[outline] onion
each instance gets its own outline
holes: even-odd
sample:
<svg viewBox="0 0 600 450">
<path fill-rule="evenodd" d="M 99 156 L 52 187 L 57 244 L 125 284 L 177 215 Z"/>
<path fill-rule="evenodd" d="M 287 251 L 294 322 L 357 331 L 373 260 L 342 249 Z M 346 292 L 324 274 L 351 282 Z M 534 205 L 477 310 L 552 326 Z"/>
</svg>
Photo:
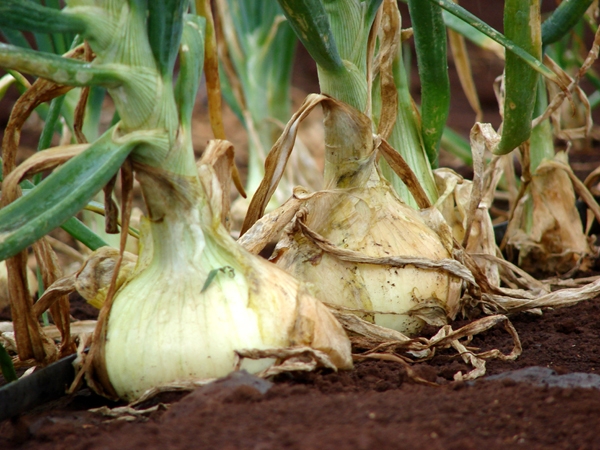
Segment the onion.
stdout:
<svg viewBox="0 0 600 450">
<path fill-rule="evenodd" d="M 309 295 L 303 285 L 279 268 L 247 252 L 235 243 L 221 223 L 221 189 L 210 167 L 202 165 L 200 172 L 205 187 L 194 177 L 177 176 L 138 166 L 137 172 L 149 210 L 149 217 L 144 219 L 141 229 L 141 251 L 135 271 L 116 293 L 106 324 L 103 361 L 110 385 L 118 397 L 130 400 L 136 399 L 148 389 L 180 382 L 224 376 L 233 370 L 237 350 L 252 349 L 260 350 L 307 346 L 322 352 L 330 359 L 334 367 L 346 369 L 352 367 L 349 342 L 341 326 L 321 303 Z M 273 359 L 244 361 L 242 368 L 256 374 L 273 364 Z M 205 192 L 210 192 L 211 198 L 207 198 Z"/>
<path fill-rule="evenodd" d="M 440 269 L 439 261 L 450 259 L 451 238 L 443 240 L 421 217 L 419 213 L 404 203 L 380 174 L 375 162 L 376 148 L 370 119 L 349 105 L 326 96 L 310 95 L 289 124 L 271 153 L 281 157 L 267 160 L 267 169 L 276 174 L 291 148 L 298 123 L 316 104 L 321 103 L 325 113 L 326 148 L 325 189 L 300 199 L 301 205 L 285 235 L 277 245 L 273 260 L 299 279 L 310 283 L 317 298 L 331 305 L 350 310 L 375 323 L 409 334 L 416 334 L 424 323 L 422 309 L 424 305 L 443 312 L 449 297 L 459 294 L 460 286 L 453 276 Z M 260 216 L 276 181 L 267 178 L 253 201 L 246 226 Z M 241 238 L 240 242 L 250 248 L 268 226 L 269 218 L 261 221 Z M 414 264 L 398 263 L 402 258 L 413 261 L 419 260 L 419 269 Z"/>
</svg>

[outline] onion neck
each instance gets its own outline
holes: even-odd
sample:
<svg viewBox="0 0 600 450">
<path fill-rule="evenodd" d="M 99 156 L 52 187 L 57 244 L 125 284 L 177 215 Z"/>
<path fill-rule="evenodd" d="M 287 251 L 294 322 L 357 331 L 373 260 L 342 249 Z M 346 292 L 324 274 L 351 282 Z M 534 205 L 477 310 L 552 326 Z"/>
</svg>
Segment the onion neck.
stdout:
<svg viewBox="0 0 600 450">
<path fill-rule="evenodd" d="M 199 262 L 198 258 L 202 253 L 206 245 L 207 238 L 205 232 L 209 228 L 212 215 L 205 195 L 197 176 L 190 176 L 178 175 L 147 166 L 137 166 L 136 177 L 140 184 L 148 212 L 147 216 L 151 238 L 145 242 L 141 241 L 141 257 L 151 264 L 159 264 L 164 268 L 187 270 Z"/>
<path fill-rule="evenodd" d="M 348 104 L 338 103 L 331 105 L 323 102 L 325 134 L 325 169 L 324 173 L 325 189 L 364 187 L 369 179 L 377 174 L 374 162 L 374 156 L 372 126 L 372 121 L 365 115 L 361 113 Z"/>
</svg>

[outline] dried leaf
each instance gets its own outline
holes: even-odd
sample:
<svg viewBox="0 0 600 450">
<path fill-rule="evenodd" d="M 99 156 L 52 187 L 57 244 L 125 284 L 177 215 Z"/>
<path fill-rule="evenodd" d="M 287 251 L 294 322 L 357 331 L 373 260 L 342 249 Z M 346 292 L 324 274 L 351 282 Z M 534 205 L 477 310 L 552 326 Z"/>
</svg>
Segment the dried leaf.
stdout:
<svg viewBox="0 0 600 450">
<path fill-rule="evenodd" d="M 379 69 L 380 75 L 382 105 L 377 132 L 383 139 L 387 139 L 391 133 L 395 123 L 398 110 L 398 95 L 395 84 L 393 74 L 393 63 L 394 59 L 397 54 L 400 41 L 401 19 L 398 7 L 397 2 L 393 0 L 385 0 L 382 9 L 383 13 L 380 26 L 381 32 L 379 55 L 380 65 Z"/>
<path fill-rule="evenodd" d="M 104 406 L 97 408 L 93 408 L 88 410 L 89 412 L 101 414 L 103 416 L 112 418 L 121 419 L 125 417 L 131 416 L 135 419 L 139 418 L 162 409 L 167 409 L 167 405 L 160 403 L 156 405 L 145 409 L 138 410 L 130 406 L 123 406 L 119 407 L 111 408 Z"/>
<path fill-rule="evenodd" d="M 594 254 L 585 235 L 579 214 L 575 205 L 575 195 L 566 164 L 558 163 L 562 154 L 557 154 L 555 163 L 541 162 L 527 187 L 527 193 L 531 196 L 533 216 L 530 229 L 525 229 L 525 209 L 519 209 L 515 214 L 514 220 L 516 224 L 521 224 L 518 229 L 509 229 L 508 243 L 519 250 L 519 266 L 529 272 L 564 273 L 570 270 L 578 263 L 584 271 L 591 261 L 590 256 Z"/>
<path fill-rule="evenodd" d="M 385 139 L 381 139 L 377 148 L 394 171 L 407 186 L 420 208 L 427 208 L 431 206 L 431 203 L 426 193 L 422 187 L 418 179 L 410 167 L 403 158 Z"/>
<path fill-rule="evenodd" d="M 471 284 L 476 284 L 475 279 L 472 274 L 466 267 L 455 260 L 451 259 L 446 259 L 434 260 L 417 256 L 401 256 L 379 257 L 371 257 L 359 252 L 338 247 L 326 239 L 310 229 L 300 220 L 296 221 L 305 235 L 316 245 L 322 250 L 343 261 L 358 263 L 363 263 L 401 267 L 410 265 L 420 269 L 439 270 L 459 278 Z"/>
<path fill-rule="evenodd" d="M 119 250 L 112 247 L 101 247 L 90 255 L 77 273 L 57 282 L 56 288 L 60 289 L 62 285 L 66 289 L 72 288 L 77 290 L 82 297 L 93 306 L 100 309 L 105 302 L 107 293 L 119 258 Z M 137 262 L 137 256 L 126 252 L 123 255 L 123 260 L 121 264 L 116 282 L 117 290 L 132 274 Z"/>
<path fill-rule="evenodd" d="M 263 215 L 269 200 L 275 191 L 283 175 L 288 160 L 294 145 L 299 125 L 306 116 L 322 101 L 336 101 L 324 95 L 310 94 L 305 100 L 299 109 L 292 117 L 286 126 L 282 134 L 273 147 L 265 160 L 265 175 L 251 202 L 240 233 L 241 236 Z"/>
<path fill-rule="evenodd" d="M 512 314 L 537 308 L 568 306 L 583 301 L 592 299 L 600 295 L 600 278 L 593 282 L 576 288 L 563 289 L 545 294 L 531 299 L 510 297 L 491 294 L 485 294 L 484 297 L 487 301 L 497 304 L 508 313 Z"/>
<path fill-rule="evenodd" d="M 470 61 L 467 50 L 464 37 L 454 30 L 448 29 L 448 40 L 461 86 L 470 105 L 476 114 L 476 122 L 480 122 L 484 116 L 482 111 L 472 73 Z"/>
<path fill-rule="evenodd" d="M 222 194 L 220 199 L 213 199 L 211 193 L 206 193 L 211 200 L 211 206 L 215 212 L 220 211 L 218 215 L 226 229 L 229 230 L 231 225 L 230 214 L 230 195 L 229 195 L 232 178 L 232 171 L 235 165 L 233 144 L 225 140 L 211 140 L 197 163 L 197 166 L 206 165 L 213 167 L 220 185 Z M 214 202 L 221 203 L 218 205 Z"/>
<path fill-rule="evenodd" d="M 236 353 L 240 359 L 236 365 L 235 371 L 239 369 L 244 358 L 253 359 L 277 359 L 276 363 L 257 375 L 259 377 L 265 378 L 270 376 L 274 376 L 285 372 L 302 371 L 312 371 L 317 367 L 322 367 L 337 371 L 337 366 L 331 360 L 329 356 L 325 353 L 310 347 L 294 347 L 290 348 L 260 349 L 247 349 L 237 350 Z"/>
</svg>

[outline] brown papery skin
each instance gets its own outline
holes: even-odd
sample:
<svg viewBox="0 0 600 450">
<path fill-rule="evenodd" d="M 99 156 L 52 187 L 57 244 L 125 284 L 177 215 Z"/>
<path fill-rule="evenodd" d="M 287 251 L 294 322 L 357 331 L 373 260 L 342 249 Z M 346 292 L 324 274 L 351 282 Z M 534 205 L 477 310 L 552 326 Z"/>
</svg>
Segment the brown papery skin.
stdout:
<svg viewBox="0 0 600 450">
<path fill-rule="evenodd" d="M 375 164 L 374 142 L 369 118 L 342 102 L 324 101 L 326 140 L 325 190 L 307 199 L 301 214 L 296 218 L 336 247 L 355 251 L 370 257 L 417 256 L 437 260 L 451 257 L 438 235 L 423 222 L 416 211 L 404 204 L 397 196 L 387 181 L 383 180 Z M 273 259 L 297 278 L 311 283 L 315 296 L 324 302 L 356 310 L 363 318 L 410 335 L 416 334 L 424 324 L 422 320 L 405 314 L 408 310 L 424 301 L 433 301 L 443 306 L 449 294 L 450 280 L 449 275 L 433 270 L 416 269 L 410 266 L 398 267 L 340 261 L 335 255 L 324 251 L 316 245 L 296 226 L 279 242 Z M 383 312 L 391 314 L 375 314 L 371 312 Z"/>
</svg>

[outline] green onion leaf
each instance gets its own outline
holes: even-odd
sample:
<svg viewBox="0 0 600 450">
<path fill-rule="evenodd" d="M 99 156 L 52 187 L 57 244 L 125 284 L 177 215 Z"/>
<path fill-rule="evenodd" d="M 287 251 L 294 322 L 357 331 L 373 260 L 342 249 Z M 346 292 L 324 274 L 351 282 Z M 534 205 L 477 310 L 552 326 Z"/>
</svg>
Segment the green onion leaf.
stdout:
<svg viewBox="0 0 600 450">
<path fill-rule="evenodd" d="M 509 52 L 515 55 L 536 71 L 548 79 L 555 82 L 560 85 L 561 84 L 556 74 L 542 63 L 540 59 L 533 56 L 509 38 L 496 30 L 471 13 L 455 3 L 451 0 L 427 0 L 437 4 L 450 13 L 456 16 L 469 24 L 503 46 Z"/>
<path fill-rule="evenodd" d="M 76 16 L 64 14 L 56 9 L 40 5 L 28 0 L 3 0 L 0 3 L 0 28 L 7 28 L 25 31 L 30 31 L 38 33 L 63 33 L 67 32 L 76 34 L 83 33 L 86 29 L 85 22 Z"/>
<path fill-rule="evenodd" d="M 320 0 L 278 0 L 291 26 L 302 43 L 319 66 L 326 70 L 333 72 L 344 71 L 344 65 L 338 52 L 330 25 L 329 19 L 324 7 Z"/>
<path fill-rule="evenodd" d="M 544 46 L 551 44 L 559 40 L 570 31 L 584 14 L 588 8 L 593 2 L 593 0 L 563 0 L 557 8 L 548 19 L 546 19 L 542 25 L 542 42 Z"/>
<path fill-rule="evenodd" d="M 131 72 L 130 67 L 113 65 L 109 68 L 104 68 L 85 62 L 63 57 L 58 55 L 31 50 L 0 43 L 0 67 L 7 69 L 12 69 L 47 79 L 63 85 L 77 86 L 98 85 L 109 87 L 117 87 L 122 84 L 122 80 L 128 77 Z"/>
<path fill-rule="evenodd" d="M 440 141 L 449 112 L 450 102 L 450 86 L 447 67 L 447 48 L 446 31 L 441 8 L 433 3 L 416 0 L 409 0 L 408 3 L 414 35 L 418 67 L 421 85 L 421 99 L 422 137 L 426 152 L 432 167 L 437 167 Z"/>
<path fill-rule="evenodd" d="M 187 14 L 184 18 L 183 34 L 182 35 L 180 49 L 180 67 L 175 89 L 175 99 L 178 106 L 180 123 L 189 127 L 191 123 L 192 114 L 197 92 L 201 78 L 204 58 L 204 40 L 206 28 L 206 22 L 205 18 L 195 15 Z"/>
<path fill-rule="evenodd" d="M 119 169 L 129 154 L 138 143 L 133 139 L 128 139 L 123 143 L 112 142 L 112 128 L 85 151 L 69 161 L 45 179 L 26 196 L 22 197 L 0 210 L 0 260 L 11 257 L 62 224 L 84 207 L 92 198 L 114 175 Z"/>
<path fill-rule="evenodd" d="M 184 8 L 190 3 L 186 0 L 164 0 L 160 1 L 148 1 L 148 38 L 156 61 L 159 67 L 159 71 L 163 77 L 172 75 L 178 48 L 181 37 L 183 24 L 182 17 L 184 13 Z"/>
<path fill-rule="evenodd" d="M 526 63 L 514 54 L 506 52 L 504 115 L 501 140 L 494 152 L 498 154 L 507 154 L 513 150 L 529 138 L 531 134 L 531 124 L 536 97 L 535 93 L 540 75 Z M 537 59 L 541 58 L 541 21 L 539 0 L 505 0 L 504 25 L 506 36 Z"/>
</svg>

